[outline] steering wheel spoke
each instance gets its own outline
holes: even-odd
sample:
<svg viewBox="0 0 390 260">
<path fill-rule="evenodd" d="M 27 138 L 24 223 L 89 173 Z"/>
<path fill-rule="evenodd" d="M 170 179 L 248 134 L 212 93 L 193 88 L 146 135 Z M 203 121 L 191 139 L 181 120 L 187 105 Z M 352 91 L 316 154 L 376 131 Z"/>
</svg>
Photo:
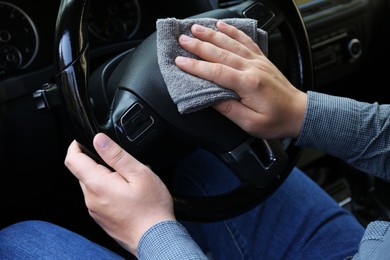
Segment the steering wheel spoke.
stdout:
<svg viewBox="0 0 390 260">
<path fill-rule="evenodd" d="M 247 5 L 242 12 L 243 17 L 249 18 L 256 19 L 258 23 L 258 27 L 270 33 L 277 29 L 284 20 L 284 16 L 276 6 L 270 2 L 266 0 L 260 1 L 249 1 L 243 2 Z"/>
<path fill-rule="evenodd" d="M 282 146 L 280 142 L 275 140 L 269 141 L 262 139 L 248 138 L 247 140 L 233 150 L 220 155 L 220 157 L 236 174 L 241 181 L 253 184 L 257 187 L 264 188 L 269 185 L 274 181 L 282 178 L 281 173 L 287 165 L 288 161 L 288 155 Z"/>
</svg>

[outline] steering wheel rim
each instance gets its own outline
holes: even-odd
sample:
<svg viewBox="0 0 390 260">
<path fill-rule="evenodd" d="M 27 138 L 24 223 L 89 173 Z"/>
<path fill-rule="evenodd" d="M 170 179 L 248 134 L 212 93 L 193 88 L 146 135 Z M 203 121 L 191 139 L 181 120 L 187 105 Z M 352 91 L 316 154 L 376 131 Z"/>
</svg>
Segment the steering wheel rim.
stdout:
<svg viewBox="0 0 390 260">
<path fill-rule="evenodd" d="M 87 19 L 88 7 L 91 1 L 62 0 L 56 24 L 55 53 L 57 73 L 56 78 L 66 108 L 75 127 L 76 139 L 86 147 L 86 152 L 104 164 L 93 152 L 92 139 L 97 132 L 105 132 L 126 150 L 142 162 L 152 165 L 153 169 L 158 172 L 159 163 L 154 160 L 156 153 L 150 146 L 161 147 L 168 136 L 176 140 L 175 144 L 191 139 L 183 149 L 205 148 L 218 156 L 242 180 L 242 184 L 234 190 L 220 195 L 209 197 L 193 197 L 172 193 L 177 219 L 195 221 L 211 221 L 225 219 L 246 211 L 265 199 L 281 184 L 291 171 L 299 157 L 301 149 L 293 145 L 293 140 L 265 140 L 253 138 L 211 108 L 186 115 L 179 114 L 168 93 L 157 64 L 156 39 L 155 33 L 150 36 L 139 46 L 110 60 L 98 70 L 97 81 L 104 82 L 103 86 L 97 86 L 101 94 L 97 95 L 91 92 L 91 80 L 89 70 Z M 286 75 L 296 87 L 304 90 L 313 89 L 313 69 L 309 41 L 302 18 L 293 0 L 279 0 L 271 2 L 264 0 L 246 1 L 234 7 L 210 11 L 190 18 L 211 17 L 215 18 L 246 17 L 257 19 L 260 27 L 267 31 L 279 30 L 289 49 L 289 70 Z M 142 129 L 130 130 L 126 125 L 133 119 L 135 115 L 144 119 Z M 100 104 L 109 114 L 97 115 L 96 103 Z M 264 171 L 259 174 L 257 167 Z M 142 66 L 139 62 L 142 56 Z"/>
</svg>

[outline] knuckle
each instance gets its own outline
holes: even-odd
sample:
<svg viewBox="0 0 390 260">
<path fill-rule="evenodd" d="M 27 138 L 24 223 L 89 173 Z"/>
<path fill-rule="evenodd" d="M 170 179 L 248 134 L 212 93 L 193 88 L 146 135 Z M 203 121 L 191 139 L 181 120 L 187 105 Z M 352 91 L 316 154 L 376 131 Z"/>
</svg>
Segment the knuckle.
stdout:
<svg viewBox="0 0 390 260">
<path fill-rule="evenodd" d="M 232 110 L 232 102 L 228 100 L 225 102 L 220 103 L 219 108 L 221 112 L 225 114 L 229 114 Z"/>
<path fill-rule="evenodd" d="M 229 59 L 231 55 L 230 52 L 229 52 L 225 50 L 220 50 L 218 56 L 218 60 L 222 63 L 226 63 Z"/>
<path fill-rule="evenodd" d="M 71 162 L 69 158 L 69 156 L 66 156 L 64 160 L 64 165 L 68 168 L 71 166 Z"/>
<path fill-rule="evenodd" d="M 67 154 L 64 160 L 64 165 L 69 169 L 73 169 L 74 167 L 73 168 L 73 163 L 75 160 L 74 156 L 69 154 Z"/>
<path fill-rule="evenodd" d="M 212 75 L 214 75 L 214 78 L 218 78 L 223 76 L 223 67 L 219 64 L 214 64 L 216 65 L 212 67 Z"/>
<path fill-rule="evenodd" d="M 257 89 L 262 83 L 262 77 L 257 74 L 249 72 L 242 74 L 242 82 L 246 82 L 244 83 L 246 84 L 248 89 L 253 90 Z"/>
<path fill-rule="evenodd" d="M 117 149 L 112 153 L 108 163 L 111 165 L 115 165 L 119 163 L 125 156 L 125 153 L 123 149 L 122 148 L 118 148 L 120 149 Z"/>
<path fill-rule="evenodd" d="M 141 174 L 145 174 L 151 171 L 151 169 L 147 166 L 141 163 L 139 163 L 136 168 L 136 171 L 140 173 Z"/>
<path fill-rule="evenodd" d="M 240 49 L 241 45 L 239 42 L 235 41 L 234 40 L 231 44 L 231 46 L 232 44 L 231 49 L 236 50 Z"/>
<path fill-rule="evenodd" d="M 257 124 L 255 120 L 244 120 L 242 123 L 243 127 L 248 133 L 252 134 L 256 132 Z"/>
</svg>

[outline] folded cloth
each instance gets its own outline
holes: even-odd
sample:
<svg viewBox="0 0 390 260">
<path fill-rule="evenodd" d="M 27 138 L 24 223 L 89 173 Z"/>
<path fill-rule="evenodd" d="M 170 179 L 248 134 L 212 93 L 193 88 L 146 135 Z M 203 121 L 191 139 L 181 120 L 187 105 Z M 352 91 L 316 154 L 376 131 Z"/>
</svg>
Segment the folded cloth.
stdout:
<svg viewBox="0 0 390 260">
<path fill-rule="evenodd" d="M 239 100 L 239 96 L 231 90 L 224 88 L 213 83 L 189 74 L 179 69 L 175 64 L 175 59 L 178 55 L 200 59 L 182 48 L 178 42 L 178 37 L 183 34 L 193 37 L 190 29 L 193 24 L 199 24 L 217 30 L 216 25 L 218 19 L 210 18 L 179 19 L 173 18 L 166 18 L 164 19 L 158 19 L 156 23 L 157 29 L 157 50 L 159 66 L 170 96 L 178 108 L 178 111 L 182 114 L 193 112 L 203 109 L 221 101 L 232 98 Z M 246 18 L 229 18 L 221 20 L 236 27 L 244 32 L 256 42 L 266 56 L 268 52 L 268 37 L 267 32 L 257 28 L 257 20 Z"/>
</svg>

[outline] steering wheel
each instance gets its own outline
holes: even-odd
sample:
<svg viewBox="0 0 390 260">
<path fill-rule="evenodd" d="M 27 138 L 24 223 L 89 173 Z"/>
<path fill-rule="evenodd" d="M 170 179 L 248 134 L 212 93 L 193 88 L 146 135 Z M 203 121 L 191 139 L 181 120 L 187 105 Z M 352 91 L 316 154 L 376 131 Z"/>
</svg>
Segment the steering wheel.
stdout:
<svg viewBox="0 0 390 260">
<path fill-rule="evenodd" d="M 227 193 L 206 197 L 188 196 L 172 192 L 177 219 L 195 221 L 209 221 L 220 220 L 234 216 L 250 209 L 268 197 L 285 179 L 295 165 L 301 151 L 291 139 L 273 140 L 258 139 L 251 136 L 211 108 L 188 114 L 180 114 L 169 95 L 157 63 L 156 33 L 152 34 L 136 47 L 110 59 L 90 76 L 89 69 L 87 19 L 90 0 L 62 0 L 59 11 L 56 25 L 55 48 L 56 67 L 57 71 L 56 80 L 66 108 L 75 127 L 76 139 L 94 156 L 92 140 L 96 133 L 104 132 L 117 142 L 127 151 L 142 162 L 149 165 L 167 184 L 172 176 L 165 173 L 167 168 L 182 156 L 198 148 L 206 149 L 214 154 L 230 168 L 241 181 L 241 185 Z M 244 17 L 258 19 L 258 25 L 270 35 L 274 32 L 281 36 L 285 47 L 288 66 L 285 75 L 298 89 L 307 90 L 313 87 L 313 68 L 309 41 L 302 18 L 293 0 L 250 0 L 225 9 L 216 9 L 191 17 L 236 18 Z"/>
</svg>

